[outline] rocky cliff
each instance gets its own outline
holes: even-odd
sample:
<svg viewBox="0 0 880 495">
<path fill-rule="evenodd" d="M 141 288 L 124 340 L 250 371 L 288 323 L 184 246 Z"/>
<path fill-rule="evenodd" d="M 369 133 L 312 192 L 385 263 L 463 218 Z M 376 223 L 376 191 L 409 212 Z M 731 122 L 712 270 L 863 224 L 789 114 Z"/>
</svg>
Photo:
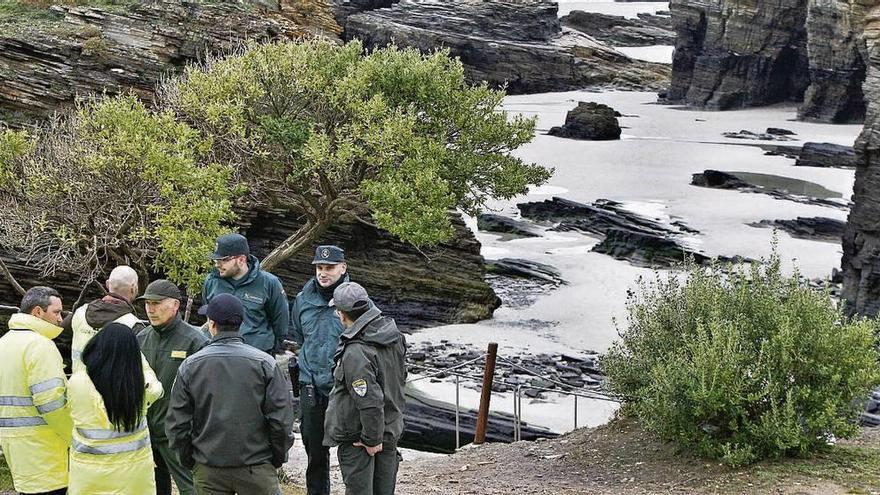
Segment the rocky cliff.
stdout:
<svg viewBox="0 0 880 495">
<path fill-rule="evenodd" d="M 808 34 L 808 45 L 810 84 L 798 113 L 800 119 L 839 123 L 859 122 L 865 118 L 865 103 L 862 87 L 865 76 L 865 65 L 863 58 L 864 43 L 861 36 L 861 27 L 865 14 L 864 5 L 848 0 L 810 0 L 806 26 Z"/>
<path fill-rule="evenodd" d="M 323 34 L 335 36 L 340 30 L 323 0 L 296 0 L 292 3 L 263 0 L 206 2 L 165 0 L 155 0 L 134 4 L 124 9 L 107 10 L 89 7 L 69 7 L 55 6 L 47 10 L 24 10 L 13 18 L 0 21 L 0 122 L 21 123 L 71 105 L 78 94 L 114 94 L 131 89 L 147 100 L 151 98 L 156 83 L 163 74 L 181 69 L 186 63 L 198 60 L 209 54 L 225 53 L 235 49 L 245 40 L 267 41 Z"/>
<path fill-rule="evenodd" d="M 497 86 L 507 84 L 509 93 L 528 93 L 577 89 L 592 86 L 608 86 L 657 89 L 666 85 L 668 70 L 664 65 L 635 61 L 582 33 L 562 28 L 557 15 L 557 4 L 541 0 L 521 0 L 517 1 L 449 0 L 441 2 L 429 0 L 403 0 L 389 8 L 372 10 L 349 16 L 344 25 L 345 39 L 359 38 L 369 47 L 384 46 L 393 41 L 400 46 L 414 47 L 426 52 L 445 47 L 464 64 L 469 79 L 476 82 L 485 81 Z"/>
<path fill-rule="evenodd" d="M 780 0 L 769 2 L 750 0 L 671 0 L 670 7 L 677 36 L 672 78 L 668 99 L 694 106 L 719 110 L 787 101 L 803 101 L 799 114 L 801 119 L 840 123 L 860 121 L 864 116 L 865 103 L 861 89 L 865 67 L 860 41 L 864 2 L 845 0 Z"/>
<path fill-rule="evenodd" d="M 673 61 L 672 81 L 668 95 L 669 99 L 697 106 L 720 110 L 739 107 L 761 105 L 790 100 L 800 100 L 809 84 L 806 28 L 807 0 L 780 0 L 769 2 L 750 0 L 672 0 L 670 4 L 677 41 Z"/>
<path fill-rule="evenodd" d="M 852 207 L 844 234 L 842 268 L 844 278 L 842 296 L 846 302 L 847 312 L 876 317 L 880 311 L 880 0 L 859 0 L 865 13 L 863 22 L 866 60 L 868 61 L 865 81 L 863 88 L 865 98 L 868 103 L 864 128 L 855 145 L 857 164 Z"/>
</svg>

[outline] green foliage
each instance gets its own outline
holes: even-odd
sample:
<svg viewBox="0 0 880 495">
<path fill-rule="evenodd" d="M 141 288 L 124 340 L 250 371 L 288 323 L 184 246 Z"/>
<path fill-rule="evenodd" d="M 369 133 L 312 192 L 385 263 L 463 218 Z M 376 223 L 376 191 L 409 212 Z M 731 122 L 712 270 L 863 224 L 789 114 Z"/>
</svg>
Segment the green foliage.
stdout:
<svg viewBox="0 0 880 495">
<path fill-rule="evenodd" d="M 232 171 L 229 166 L 212 164 L 203 160 L 212 143 L 168 112 L 155 113 L 148 110 L 132 95 L 82 103 L 71 119 L 55 121 L 40 132 L 34 148 L 18 155 L 3 169 L 18 179 L 0 187 L 3 227 L 0 231 L 0 244 L 23 251 L 34 264 L 49 273 L 61 269 L 82 273 L 88 281 L 105 270 L 108 264 L 124 262 L 140 267 L 142 274 L 148 270 L 147 262 L 175 282 L 196 293 L 210 264 L 207 258 L 216 237 L 227 230 L 220 225 L 233 219 L 231 204 L 236 191 L 228 186 Z M 21 149 L 22 136 L 11 140 L 20 144 L 7 147 Z"/>
<path fill-rule="evenodd" d="M 628 327 L 602 361 L 614 391 L 625 398 L 627 409 L 663 438 L 706 457 L 719 458 L 731 465 L 744 465 L 761 459 L 810 454 L 825 447 L 831 438 L 848 438 L 860 431 L 856 419 L 870 388 L 880 383 L 874 321 L 846 319 L 826 293 L 817 292 L 799 281 L 798 275 L 783 276 L 776 253 L 766 264 L 726 271 L 717 265 L 708 268 L 689 266 L 685 274 L 675 273 L 642 284 L 628 301 Z"/>
<path fill-rule="evenodd" d="M 461 63 L 442 52 L 424 55 L 415 50 L 390 47 L 365 54 L 359 41 L 341 45 L 320 41 L 249 46 L 237 55 L 209 62 L 205 67 L 191 67 L 181 77 L 166 84 L 161 90 L 160 101 L 213 140 L 213 160 L 233 165 L 251 200 L 300 211 L 308 222 L 323 226 L 366 201 L 377 225 L 416 245 L 432 245 L 451 237 L 448 210 L 459 207 L 473 214 L 490 198 L 509 198 L 524 192 L 529 184 L 542 184 L 552 172 L 511 155 L 513 150 L 533 139 L 535 120 L 508 116 L 499 110 L 504 92 L 466 83 Z"/>
</svg>

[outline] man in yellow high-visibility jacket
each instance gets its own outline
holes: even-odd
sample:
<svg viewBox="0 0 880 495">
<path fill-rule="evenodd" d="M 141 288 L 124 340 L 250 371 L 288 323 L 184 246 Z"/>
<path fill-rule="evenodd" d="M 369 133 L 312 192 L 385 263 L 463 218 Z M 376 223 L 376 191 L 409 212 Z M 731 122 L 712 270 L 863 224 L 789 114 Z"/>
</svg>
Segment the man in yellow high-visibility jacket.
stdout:
<svg viewBox="0 0 880 495">
<path fill-rule="evenodd" d="M 61 355 L 52 341 L 60 332 L 62 302 L 58 292 L 49 287 L 37 286 L 28 290 L 22 300 L 19 313 L 14 314 L 9 321 L 9 330 L 0 340 L 0 444 L 10 468 L 15 489 L 22 494 L 64 494 L 68 485 L 68 449 L 72 432 L 72 423 L 66 397 L 67 383 L 64 373 Z"/>
</svg>

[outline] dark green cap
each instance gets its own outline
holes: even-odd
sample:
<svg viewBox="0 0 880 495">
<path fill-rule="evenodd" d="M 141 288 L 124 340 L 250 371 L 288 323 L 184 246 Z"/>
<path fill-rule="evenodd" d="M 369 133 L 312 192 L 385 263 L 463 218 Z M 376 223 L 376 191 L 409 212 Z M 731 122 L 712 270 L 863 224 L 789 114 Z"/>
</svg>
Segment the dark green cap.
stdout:
<svg viewBox="0 0 880 495">
<path fill-rule="evenodd" d="M 142 300 L 159 301 L 168 298 L 181 300 L 182 295 L 178 287 L 170 281 L 165 279 L 159 279 L 150 283 L 147 287 L 145 293 L 135 300 Z"/>
</svg>

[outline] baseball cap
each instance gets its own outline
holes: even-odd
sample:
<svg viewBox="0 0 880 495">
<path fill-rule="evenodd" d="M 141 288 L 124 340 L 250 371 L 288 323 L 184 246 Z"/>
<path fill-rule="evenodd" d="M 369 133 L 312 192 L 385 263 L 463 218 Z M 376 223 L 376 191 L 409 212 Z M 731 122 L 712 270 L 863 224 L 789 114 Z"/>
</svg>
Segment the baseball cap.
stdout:
<svg viewBox="0 0 880 495">
<path fill-rule="evenodd" d="M 206 316 L 211 320 L 219 324 L 224 324 L 237 325 L 242 323 L 244 311 L 243 306 L 239 298 L 231 294 L 219 294 L 212 299 L 209 304 L 202 306 L 198 312 L 201 315 Z"/>
<path fill-rule="evenodd" d="M 329 302 L 327 306 L 335 307 L 340 310 L 348 312 L 358 309 L 362 309 L 370 304 L 369 296 L 364 288 L 360 284 L 353 282 L 346 282 L 341 284 L 334 290 L 333 297 Z"/>
<path fill-rule="evenodd" d="M 159 301 L 168 298 L 177 299 L 181 299 L 182 295 L 178 287 L 170 281 L 165 279 L 157 279 L 148 285 L 143 295 L 135 299 L 138 300 L 142 300 Z"/>
<path fill-rule="evenodd" d="M 312 263 L 313 265 L 320 264 L 326 264 L 333 265 L 345 262 L 344 253 L 343 249 L 334 245 L 321 245 L 316 248 L 315 255 Z"/>
<path fill-rule="evenodd" d="M 225 258 L 230 256 L 249 255 L 250 253 L 248 242 L 246 238 L 240 234 L 235 233 L 231 233 L 220 236 L 216 242 L 215 252 L 209 257 L 215 260 Z"/>
</svg>

